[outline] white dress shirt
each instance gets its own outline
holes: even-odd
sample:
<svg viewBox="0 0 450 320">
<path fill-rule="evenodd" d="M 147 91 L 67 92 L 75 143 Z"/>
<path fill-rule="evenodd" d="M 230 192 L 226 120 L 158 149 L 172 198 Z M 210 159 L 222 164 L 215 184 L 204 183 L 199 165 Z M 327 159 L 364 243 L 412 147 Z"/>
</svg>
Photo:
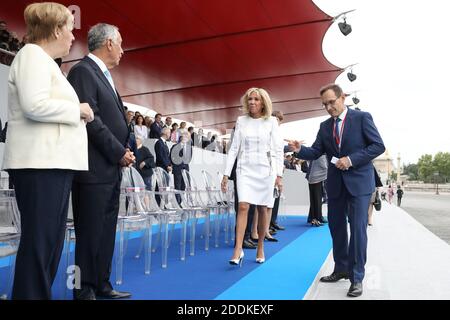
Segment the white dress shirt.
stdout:
<svg viewBox="0 0 450 320">
<path fill-rule="evenodd" d="M 338 117 L 341 121 L 340 120 L 338 128 L 337 132 L 338 131 L 340 135 L 339 140 L 339 148 L 340 148 L 342 143 L 342 139 L 343 131 L 341 136 L 341 128 L 344 123 L 344 118 L 345 120 L 348 110 L 348 109 L 346 106 L 344 110 Z M 347 156 L 348 159 L 350 163 L 350 167 L 352 167 L 352 162 L 349 156 Z M 335 123 L 336 122 L 336 118 L 334 118 Z"/>
<path fill-rule="evenodd" d="M 91 59 L 96 63 L 104 74 L 117 96 L 115 85 L 110 72 L 103 61 L 92 53 L 89 53 L 88 56 Z"/>
</svg>

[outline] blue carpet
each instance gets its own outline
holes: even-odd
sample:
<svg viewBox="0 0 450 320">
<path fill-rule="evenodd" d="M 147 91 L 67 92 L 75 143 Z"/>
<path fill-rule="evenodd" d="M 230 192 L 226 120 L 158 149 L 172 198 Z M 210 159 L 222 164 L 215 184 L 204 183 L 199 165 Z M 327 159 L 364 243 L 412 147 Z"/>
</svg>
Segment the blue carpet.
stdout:
<svg viewBox="0 0 450 320">
<path fill-rule="evenodd" d="M 115 289 L 132 292 L 133 299 L 146 300 L 175 300 L 252 299 L 302 299 L 331 249 L 331 242 L 328 227 L 313 228 L 306 224 L 306 217 L 300 216 L 289 216 L 282 221 L 282 225 L 286 226 L 286 230 L 278 232 L 276 236 L 280 241 L 276 243 L 265 242 L 266 263 L 260 265 L 255 262 L 256 250 L 246 249 L 244 261 L 242 268 L 235 267 L 228 264 L 232 251 L 232 244 L 224 245 L 223 232 L 219 248 L 214 248 L 212 238 L 209 251 L 204 251 L 204 240 L 199 238 L 203 228 L 202 224 L 197 225 L 196 256 L 189 256 L 189 243 L 186 248 L 187 255 L 185 261 L 179 261 L 179 229 L 176 228 L 168 254 L 168 269 L 161 268 L 161 252 L 160 248 L 152 254 L 151 275 L 145 275 L 143 255 L 140 259 L 133 258 L 140 244 L 140 239 L 136 238 L 137 234 L 133 234 L 128 242 L 127 253 L 124 262 L 123 284 L 119 286 L 115 285 Z M 53 298 L 62 299 L 63 277 L 62 268 L 60 268 L 53 287 Z M 0 283 L 5 283 L 8 268 L 0 268 Z M 115 264 L 110 279 L 115 282 Z M 67 297 L 71 298 L 71 293 L 67 290 Z M 0 259 L 0 263 L 5 263 L 4 259 Z M 156 237 L 154 233 L 154 242 Z"/>
</svg>

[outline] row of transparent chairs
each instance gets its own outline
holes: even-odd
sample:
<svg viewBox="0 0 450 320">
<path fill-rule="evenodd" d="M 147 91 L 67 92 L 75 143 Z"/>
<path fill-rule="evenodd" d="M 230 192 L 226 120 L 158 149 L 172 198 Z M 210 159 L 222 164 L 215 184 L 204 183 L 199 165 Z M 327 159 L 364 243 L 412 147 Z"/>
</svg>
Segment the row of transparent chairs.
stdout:
<svg viewBox="0 0 450 320">
<path fill-rule="evenodd" d="M 236 219 L 231 219 L 234 212 L 234 193 L 232 184 L 228 184 L 228 189 L 226 193 L 222 192 L 221 185 L 222 175 L 218 172 L 215 177 L 205 170 L 202 170 L 202 174 L 204 179 L 205 187 L 207 191 L 209 208 L 215 212 L 214 227 L 215 225 L 215 247 L 219 247 L 219 241 L 221 221 L 224 220 L 225 243 L 229 244 L 228 232 L 231 233 L 230 237 L 233 242 L 234 238 L 234 230 L 233 226 Z"/>
<path fill-rule="evenodd" d="M 225 239 L 228 244 L 228 230 L 232 232 L 231 240 L 235 232 L 229 228 L 230 211 L 234 208 L 232 197 L 234 194 L 233 189 L 226 193 L 222 193 L 216 179 L 204 170 L 203 175 L 206 187 L 200 191 L 193 176 L 186 170 L 181 171 L 186 187 L 185 191 L 175 190 L 173 186 L 173 180 L 171 175 L 161 168 L 155 168 L 152 178 L 152 190 L 158 185 L 158 191 L 152 191 L 147 190 L 140 174 L 133 168 L 126 168 L 123 173 L 121 188 L 118 223 L 118 243 L 116 247 L 116 284 L 123 284 L 123 263 L 127 248 L 130 232 L 142 232 L 141 242 L 134 258 L 139 258 L 144 250 L 144 274 L 150 274 L 151 266 L 151 254 L 156 251 L 161 242 L 162 268 L 167 268 L 168 250 L 174 231 L 175 225 L 180 224 L 180 260 L 184 261 L 186 257 L 187 230 L 189 226 L 189 256 L 195 256 L 195 250 L 196 230 L 198 219 L 205 219 L 203 236 L 205 243 L 205 251 L 209 251 L 210 225 L 210 216 L 214 215 L 215 247 L 219 246 L 220 223 L 222 218 L 226 216 L 225 223 Z M 73 223 L 67 223 L 66 250 L 70 249 L 70 242 L 74 240 L 74 234 Z M 156 241 L 152 243 L 153 225 L 158 225 L 159 230 Z M 66 252 L 66 266 L 69 265 L 70 252 Z M 177 195 L 181 197 L 181 202 L 177 202 Z"/>
<path fill-rule="evenodd" d="M 20 221 L 20 214 L 16 202 L 14 190 L 2 189 L 0 191 L 0 258 L 8 258 L 8 274 L 6 283 L 4 287 L 0 287 L 0 298 L 1 300 L 9 298 L 11 295 L 12 286 L 14 277 L 15 261 L 15 256 L 18 250 L 20 239 L 21 230 Z"/>
<path fill-rule="evenodd" d="M 116 284 L 122 284 L 123 260 L 127 247 L 129 233 L 135 231 L 143 231 L 142 242 L 145 257 L 144 270 L 145 274 L 150 274 L 151 258 L 151 253 L 155 251 L 161 238 L 162 268 L 167 268 L 167 253 L 175 224 L 181 224 L 180 259 L 185 260 L 187 229 L 188 224 L 190 229 L 190 255 L 195 256 L 196 227 L 198 219 L 205 219 L 203 237 L 205 241 L 205 251 L 209 250 L 210 226 L 211 213 L 215 213 L 215 247 L 219 246 L 220 219 L 227 214 L 225 221 L 225 242 L 228 243 L 228 231 L 230 212 L 233 207 L 231 198 L 232 190 L 228 193 L 221 193 L 219 185 L 209 173 L 202 171 L 206 187 L 200 191 L 191 174 L 183 169 L 182 175 L 186 186 L 186 191 L 175 190 L 170 183 L 171 179 L 169 174 L 161 168 L 156 168 L 152 181 L 152 187 L 154 191 L 157 183 L 159 188 L 158 192 L 145 190 L 145 185 L 139 173 L 134 168 L 129 168 L 128 175 L 124 174 L 121 191 L 118 224 L 119 243 L 116 247 Z M 14 190 L 0 190 L 0 257 L 10 257 L 10 270 L 6 292 L 1 297 L 5 298 L 9 296 L 9 291 L 13 281 L 15 257 L 18 248 L 20 237 L 20 216 L 15 199 Z M 70 244 L 75 241 L 75 235 L 73 221 L 68 219 L 66 231 L 64 265 L 64 277 L 67 277 L 66 271 L 70 264 Z M 152 227 L 155 223 L 159 225 L 158 239 L 152 248 Z M 63 297 L 66 297 L 68 281 L 63 281 Z M 183 200 L 179 204 L 176 198 L 177 193 Z M 160 204 L 156 200 L 156 196 L 160 196 Z M 139 257 L 139 252 L 135 257 Z"/>
</svg>

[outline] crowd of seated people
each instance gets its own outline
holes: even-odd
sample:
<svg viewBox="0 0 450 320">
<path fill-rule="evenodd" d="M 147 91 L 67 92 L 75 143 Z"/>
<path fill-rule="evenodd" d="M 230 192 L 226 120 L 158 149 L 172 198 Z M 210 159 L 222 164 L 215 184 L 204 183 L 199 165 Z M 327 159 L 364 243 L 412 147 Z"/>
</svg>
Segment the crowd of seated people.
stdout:
<svg viewBox="0 0 450 320">
<path fill-rule="evenodd" d="M 24 46 L 24 41 L 20 42 L 14 32 L 10 32 L 7 28 L 7 23 L 0 20 L 0 63 L 9 66 L 12 62 L 16 53 Z"/>
<path fill-rule="evenodd" d="M 209 151 L 221 153 L 226 153 L 227 141 L 219 139 L 217 135 L 210 132 L 205 136 L 202 128 L 187 127 L 187 123 L 183 121 L 179 123 L 174 122 L 170 116 L 165 117 L 163 122 L 163 115 L 159 113 L 156 114 L 154 118 L 142 115 L 139 111 L 126 110 L 127 119 L 131 132 L 133 132 L 136 137 L 140 137 L 143 141 L 147 139 L 160 139 L 162 128 L 169 128 L 170 132 L 168 141 L 175 144 L 179 142 L 184 133 L 188 134 L 190 142 L 192 146 L 204 149 Z"/>
</svg>

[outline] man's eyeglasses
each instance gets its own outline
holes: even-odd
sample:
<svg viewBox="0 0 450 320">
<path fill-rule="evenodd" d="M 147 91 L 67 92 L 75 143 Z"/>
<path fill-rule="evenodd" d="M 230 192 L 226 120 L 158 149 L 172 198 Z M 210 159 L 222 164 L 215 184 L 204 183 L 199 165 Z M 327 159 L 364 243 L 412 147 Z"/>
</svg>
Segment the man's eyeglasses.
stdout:
<svg viewBox="0 0 450 320">
<path fill-rule="evenodd" d="M 336 99 L 323 103 L 322 104 L 323 107 L 326 108 L 329 106 L 333 106 L 339 98 L 336 98 Z"/>
</svg>

